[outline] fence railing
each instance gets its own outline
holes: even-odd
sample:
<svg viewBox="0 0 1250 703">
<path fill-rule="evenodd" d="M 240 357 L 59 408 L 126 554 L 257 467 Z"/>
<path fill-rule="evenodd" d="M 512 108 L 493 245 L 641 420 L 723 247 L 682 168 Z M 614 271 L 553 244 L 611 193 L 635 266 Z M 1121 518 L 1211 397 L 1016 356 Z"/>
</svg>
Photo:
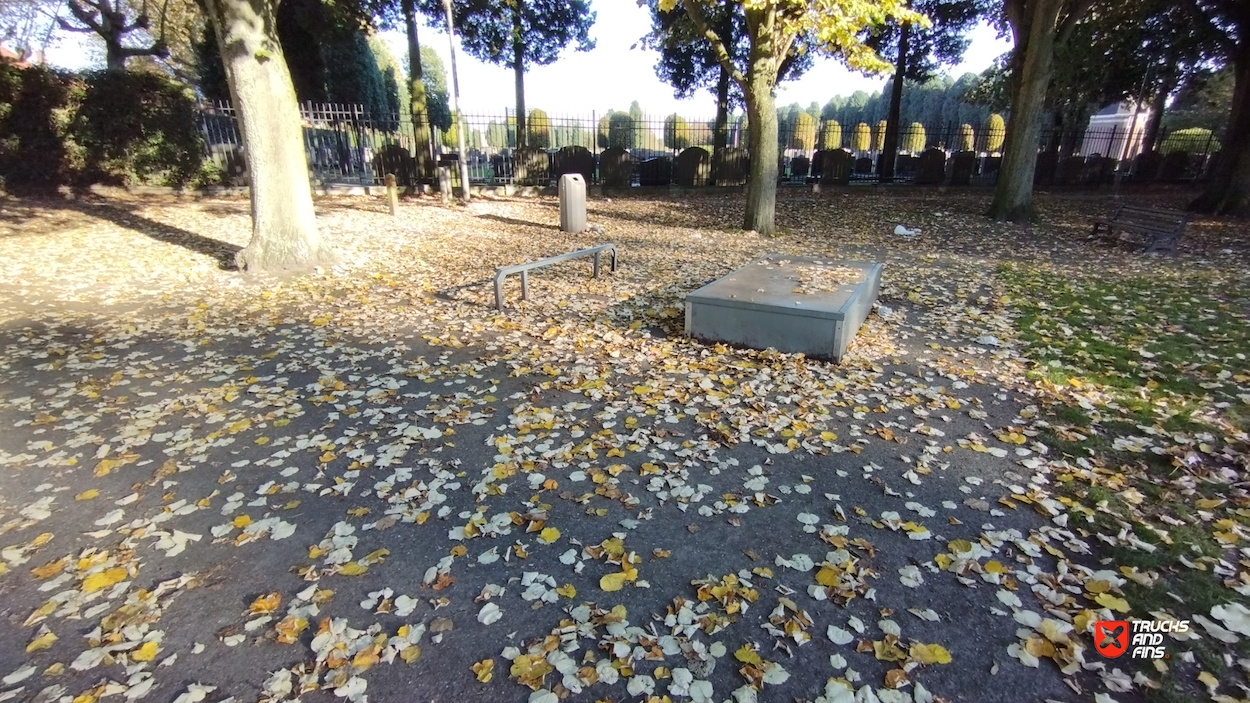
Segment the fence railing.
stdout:
<svg viewBox="0 0 1250 703">
<path fill-rule="evenodd" d="M 716 153 L 714 121 L 640 118 L 616 112 L 607 115 L 569 116 L 531 115 L 524 128 L 525 148 L 519 147 L 513 115 L 464 115 L 465 157 L 471 183 L 548 185 L 564 172 L 582 172 L 588 182 L 614 186 L 737 184 L 745 182 L 748 164 L 746 122 L 732 118 L 725 131 L 725 149 Z M 1197 180 L 1205 176 L 1220 145 L 1212 135 L 1192 130 L 1160 135 L 1155 152 L 1141 155 L 1142 131 L 1113 127 L 1042 132 L 1036 182 L 1040 185 L 1069 185 L 1109 182 L 1117 174 L 1136 182 Z M 321 183 L 378 184 L 386 173 L 395 173 L 404 186 L 433 177 L 415 172 L 416 141 L 410 113 L 371 114 L 358 105 L 304 103 L 300 107 L 305 147 L 312 178 Z M 782 183 L 858 183 L 879 181 L 884 135 L 878 126 L 783 122 L 779 127 L 779 177 Z M 956 124 L 922 126 L 914 123 L 901 126 L 894 180 L 915 183 L 992 184 L 997 178 L 1004 132 Z M 230 182 L 245 182 L 246 176 L 235 112 L 227 103 L 202 107 L 200 123 L 209 154 Z M 455 126 L 432 124 L 429 162 L 458 153 Z"/>
</svg>

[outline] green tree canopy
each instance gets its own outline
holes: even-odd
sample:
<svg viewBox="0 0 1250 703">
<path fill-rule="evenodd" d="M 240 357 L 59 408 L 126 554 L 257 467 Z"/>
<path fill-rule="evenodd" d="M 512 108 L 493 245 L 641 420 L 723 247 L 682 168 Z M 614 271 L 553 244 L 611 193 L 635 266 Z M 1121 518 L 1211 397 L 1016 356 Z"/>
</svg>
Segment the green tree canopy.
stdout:
<svg viewBox="0 0 1250 703">
<path fill-rule="evenodd" d="M 665 121 L 664 132 L 664 147 L 671 150 L 683 150 L 690 146 L 689 128 L 686 120 L 675 113 L 668 116 Z"/>
<path fill-rule="evenodd" d="M 855 125 L 851 140 L 851 150 L 855 152 L 865 152 L 870 150 L 871 144 L 871 132 L 868 124 L 861 122 Z"/>
<path fill-rule="evenodd" d="M 803 111 L 796 114 L 791 125 L 791 133 L 790 148 L 810 153 L 815 147 L 816 139 L 816 122 L 808 112 Z"/>
<path fill-rule="evenodd" d="M 526 125 L 528 133 L 528 146 L 532 148 L 547 149 L 552 146 L 552 133 L 550 121 L 544 110 L 535 109 L 530 111 Z"/>
</svg>

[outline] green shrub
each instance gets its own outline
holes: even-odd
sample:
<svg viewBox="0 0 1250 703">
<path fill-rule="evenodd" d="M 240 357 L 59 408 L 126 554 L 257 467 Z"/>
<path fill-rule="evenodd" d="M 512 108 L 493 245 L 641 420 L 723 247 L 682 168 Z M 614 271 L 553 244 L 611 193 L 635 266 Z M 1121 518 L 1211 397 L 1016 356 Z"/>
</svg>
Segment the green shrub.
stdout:
<svg viewBox="0 0 1250 703">
<path fill-rule="evenodd" d="M 92 183 L 174 185 L 212 181 L 212 168 L 206 165 L 204 144 L 198 126 L 198 111 L 193 97 L 185 88 L 158 74 L 134 72 L 93 72 L 81 76 L 39 67 L 20 68 L 0 63 L 0 175 L 6 188 L 15 191 L 49 191 L 65 185 L 84 185 Z"/>
<path fill-rule="evenodd" d="M 1221 146 L 1218 141 L 1213 139 L 1211 130 L 1205 128 L 1195 127 L 1184 129 L 1176 130 L 1168 134 L 1159 147 L 1159 151 L 1165 154 L 1176 152 L 1199 153 L 1212 153 L 1220 150 Z"/>
<path fill-rule="evenodd" d="M 152 73 L 103 71 L 86 74 L 86 92 L 74 124 L 75 136 L 86 152 L 86 168 L 83 175 L 88 181 L 126 184 L 184 185 L 196 179 L 204 162 L 204 143 L 197 124 L 198 110 L 193 97 L 185 88 L 162 76 Z"/>
<path fill-rule="evenodd" d="M 75 142 L 71 129 L 72 117 L 83 94 L 83 85 L 70 74 L 41 67 L 20 68 L 0 61 L 0 128 L 0 175 L 6 188 L 14 192 L 55 190 L 59 186 L 69 183 L 82 164 L 81 150 Z"/>
</svg>

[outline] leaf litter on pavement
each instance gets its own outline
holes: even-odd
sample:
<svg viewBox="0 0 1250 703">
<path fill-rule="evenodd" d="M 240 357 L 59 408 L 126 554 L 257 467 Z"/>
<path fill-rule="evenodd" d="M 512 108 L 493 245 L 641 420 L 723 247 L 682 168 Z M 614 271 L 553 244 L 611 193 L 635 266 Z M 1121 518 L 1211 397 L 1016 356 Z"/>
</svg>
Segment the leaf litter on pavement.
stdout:
<svg viewBox="0 0 1250 703">
<path fill-rule="evenodd" d="M 620 248 L 622 270 L 595 280 L 574 262 L 532 276 L 531 299 L 496 313 L 489 278 L 494 268 L 600 242 L 592 234 L 558 234 L 552 200 L 488 201 L 446 210 L 413 200 L 393 220 L 372 200 L 321 200 L 320 224 L 344 257 L 338 265 L 301 278 L 246 278 L 220 268 L 217 254 L 247 243 L 247 204 L 234 200 L 5 201 L 2 413 L 11 430 L 0 445 L 0 589 L 9 604 L 0 700 L 291 699 L 316 691 L 355 702 L 423 688 L 486 700 L 632 699 L 890 701 L 975 700 L 986 672 L 1055 700 L 1246 699 L 1250 572 L 1245 485 L 1248 376 L 1244 243 L 1233 225 L 1200 221 L 1174 261 L 1084 239 L 1082 218 L 1106 208 L 1106 199 L 1043 198 L 1043 225 L 1025 229 L 983 220 L 984 196 L 782 194 L 777 240 L 734 231 L 740 196 L 711 194 L 677 200 L 626 197 L 591 201 L 591 217 Z M 880 304 L 841 365 L 683 338 L 683 294 L 768 251 L 886 262 Z M 1170 638 L 1168 661 L 1105 660 L 1091 650 L 1094 620 L 1157 617 L 1191 618 L 1191 634 Z M 926 234 L 906 241 L 890 235 L 899 217 Z"/>
</svg>

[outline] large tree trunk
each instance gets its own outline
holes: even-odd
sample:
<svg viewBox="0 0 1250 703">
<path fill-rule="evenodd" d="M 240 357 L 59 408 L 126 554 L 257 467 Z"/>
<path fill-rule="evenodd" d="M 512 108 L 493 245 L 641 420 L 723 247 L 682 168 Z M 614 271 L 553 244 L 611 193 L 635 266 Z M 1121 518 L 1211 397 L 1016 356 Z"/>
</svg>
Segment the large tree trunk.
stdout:
<svg viewBox="0 0 1250 703">
<path fill-rule="evenodd" d="M 1047 88 L 1051 78 L 1056 37 L 1056 23 L 1064 0 L 1035 0 L 1024 5 L 1020 20 L 1012 25 L 1016 46 L 1012 58 L 1012 108 L 1008 123 L 1003 160 L 989 215 L 999 221 L 1027 222 L 1033 219 L 1032 189 Z"/>
<path fill-rule="evenodd" d="M 780 21 L 775 5 L 767 4 L 762 10 L 745 9 L 745 16 L 750 42 L 750 64 L 744 91 L 747 105 L 750 169 L 744 225 L 744 229 L 768 236 L 775 234 L 775 215 L 778 180 L 778 118 L 776 112 L 774 90 L 782 58 L 786 52 L 778 43 L 775 33 L 775 24 Z"/>
<path fill-rule="evenodd" d="M 1231 111 L 1224 138 L 1224 146 L 1203 194 L 1190 205 L 1191 209 L 1201 212 L 1242 217 L 1250 217 L 1250 137 L 1250 76 L 1250 40 L 1242 38 L 1238 59 L 1235 63 L 1234 87 Z"/>
<path fill-rule="evenodd" d="M 275 6 L 266 0 L 206 0 L 208 14 L 218 40 L 237 117 L 250 178 L 253 231 L 249 245 L 236 255 L 236 264 L 243 270 L 294 270 L 332 261 L 332 253 L 320 236 L 316 223 L 299 113 L 293 86 L 276 34 Z"/>
<path fill-rule="evenodd" d="M 415 0 L 401 0 L 401 10 L 404 17 L 408 50 L 409 70 L 410 108 L 414 131 L 416 170 L 417 185 L 433 178 L 433 138 L 429 115 L 426 91 L 423 79 L 417 21 L 416 22 Z"/>
<path fill-rule="evenodd" d="M 879 183 L 893 183 L 899 140 L 902 96 L 906 70 L 906 60 L 909 49 L 911 25 L 905 22 L 900 27 L 898 53 L 892 87 L 882 152 L 879 157 L 878 171 Z"/>
</svg>

